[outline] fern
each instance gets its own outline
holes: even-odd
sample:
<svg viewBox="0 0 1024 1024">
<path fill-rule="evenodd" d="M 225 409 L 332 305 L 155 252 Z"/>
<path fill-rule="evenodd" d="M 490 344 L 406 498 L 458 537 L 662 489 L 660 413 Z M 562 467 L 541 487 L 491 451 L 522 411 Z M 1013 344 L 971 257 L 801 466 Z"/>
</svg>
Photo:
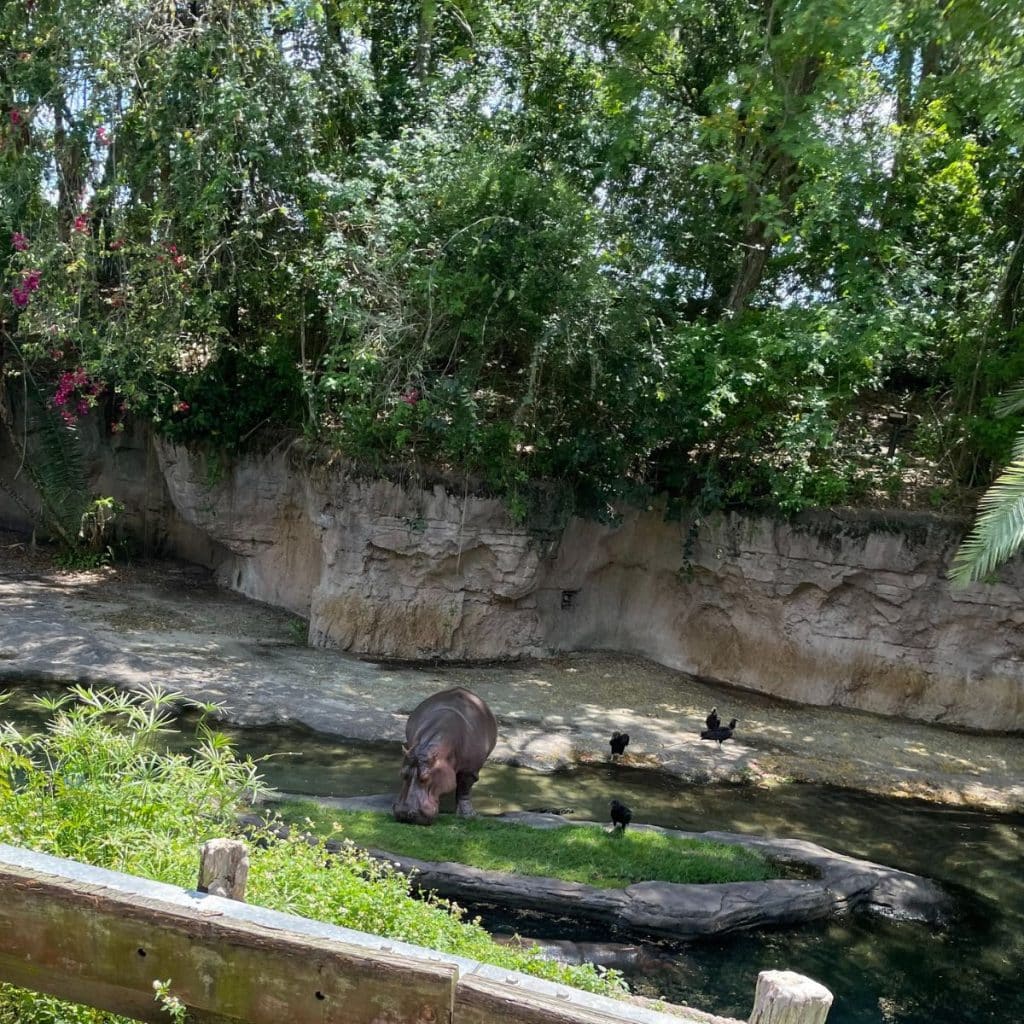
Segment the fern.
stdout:
<svg viewBox="0 0 1024 1024">
<path fill-rule="evenodd" d="M 1004 416 L 1013 414 L 1024 410 L 1024 381 L 1002 395 L 996 407 L 996 412 L 998 416 Z"/>
<path fill-rule="evenodd" d="M 35 433 L 26 464 L 50 519 L 59 523 L 61 536 L 77 537 L 82 515 L 90 501 L 83 464 L 80 438 L 77 432 L 63 423 L 56 412 L 45 405 L 38 393 L 30 392 L 34 409 L 32 421 Z"/>
<path fill-rule="evenodd" d="M 80 440 L 76 432 L 65 425 L 54 410 L 48 407 L 37 387 L 30 381 L 26 389 L 27 406 L 23 413 L 27 428 L 22 436 L 14 428 L 9 405 L 3 419 L 27 474 L 39 495 L 41 519 L 40 526 L 59 537 L 67 547 L 75 547 L 83 513 L 89 502 Z"/>
</svg>

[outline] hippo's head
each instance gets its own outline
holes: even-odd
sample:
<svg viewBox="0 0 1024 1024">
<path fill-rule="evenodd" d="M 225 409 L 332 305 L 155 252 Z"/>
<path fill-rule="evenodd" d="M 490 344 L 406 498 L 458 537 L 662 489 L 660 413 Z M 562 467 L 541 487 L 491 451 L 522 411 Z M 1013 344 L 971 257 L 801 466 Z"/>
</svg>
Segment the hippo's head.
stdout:
<svg viewBox="0 0 1024 1024">
<path fill-rule="evenodd" d="M 402 787 L 398 798 L 393 805 L 393 815 L 397 821 L 431 826 L 438 815 L 440 797 L 454 790 L 456 785 L 456 773 L 450 759 L 436 746 L 428 747 L 421 745 L 413 748 L 403 747 L 404 755 L 401 773 Z"/>
</svg>

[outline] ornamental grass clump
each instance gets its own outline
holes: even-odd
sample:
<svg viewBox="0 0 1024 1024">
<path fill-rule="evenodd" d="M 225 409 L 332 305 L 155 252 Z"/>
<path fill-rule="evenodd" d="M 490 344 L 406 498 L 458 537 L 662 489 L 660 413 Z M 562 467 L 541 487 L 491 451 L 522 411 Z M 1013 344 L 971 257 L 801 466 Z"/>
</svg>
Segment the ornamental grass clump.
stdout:
<svg viewBox="0 0 1024 1024">
<path fill-rule="evenodd" d="M 44 731 L 22 734 L 10 722 L 0 726 L 0 841 L 117 870 L 163 879 L 176 860 L 195 861 L 195 843 L 223 834 L 245 792 L 261 788 L 255 763 L 237 759 L 226 738 L 208 725 L 213 705 L 195 704 L 178 694 L 154 690 L 132 694 L 78 687 L 56 698 L 38 697 L 34 703 L 52 715 Z M 195 747 L 189 754 L 168 752 L 165 737 L 177 709 L 186 704 L 199 708 Z"/>
<path fill-rule="evenodd" d="M 0 713 L 0 841 L 184 887 L 195 885 L 199 847 L 206 839 L 235 834 L 238 808 L 263 788 L 255 761 L 238 759 L 229 741 L 208 723 L 215 706 L 192 702 L 178 694 L 154 690 L 136 695 L 74 686 L 59 698 L 36 698 L 35 704 L 51 713 L 45 730 L 22 733 Z M 619 975 L 589 966 L 570 966 L 547 961 L 537 951 L 500 946 L 458 907 L 444 900 L 413 898 L 407 879 L 389 866 L 379 864 L 348 843 L 336 855 L 298 839 L 251 846 L 247 902 L 417 944 L 611 995 L 626 990 Z M 0 985 L 0 1024 L 101 1024 L 122 1018 Z M 184 704 L 200 710 L 193 748 L 187 754 L 168 751 L 166 735 L 173 717 Z M 173 976 L 166 992 L 174 994 Z"/>
</svg>

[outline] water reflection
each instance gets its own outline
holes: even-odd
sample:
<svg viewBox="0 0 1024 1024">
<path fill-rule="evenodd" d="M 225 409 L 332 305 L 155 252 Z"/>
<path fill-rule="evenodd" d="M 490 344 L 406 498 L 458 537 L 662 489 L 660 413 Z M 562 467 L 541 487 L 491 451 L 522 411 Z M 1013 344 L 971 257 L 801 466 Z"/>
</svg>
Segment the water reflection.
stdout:
<svg viewBox="0 0 1024 1024">
<path fill-rule="evenodd" d="M 668 948 L 669 961 L 632 979 L 636 990 L 746 1019 L 758 970 L 786 967 L 824 982 L 837 995 L 829 1024 L 977 1024 L 1024 1020 L 1024 988 L 1020 981 L 1024 950 L 1024 882 L 1019 869 L 1024 843 L 1024 818 L 877 797 L 815 785 L 791 785 L 768 791 L 745 787 L 695 787 L 651 771 L 609 764 L 546 775 L 489 763 L 474 791 L 474 803 L 482 813 L 541 808 L 571 808 L 571 817 L 606 820 L 610 797 L 619 796 L 633 807 L 635 820 L 692 830 L 716 829 L 809 839 L 835 849 L 936 878 L 955 893 L 959 918 L 947 932 L 859 915 L 836 921 Z M 299 730 L 284 729 L 226 730 L 242 752 L 265 758 L 262 771 L 269 785 L 291 792 L 336 796 L 394 792 L 401 757 L 399 745 L 343 742 Z M 533 920 L 517 923 L 524 933 L 588 940 L 608 936 L 579 928 L 579 922 Z M 20 699 L 0 714 L 36 729 L 43 718 Z M 510 917 L 484 909 L 486 924 L 508 928 Z M 187 737 L 170 735 L 168 743 L 176 749 L 188 748 Z"/>
</svg>

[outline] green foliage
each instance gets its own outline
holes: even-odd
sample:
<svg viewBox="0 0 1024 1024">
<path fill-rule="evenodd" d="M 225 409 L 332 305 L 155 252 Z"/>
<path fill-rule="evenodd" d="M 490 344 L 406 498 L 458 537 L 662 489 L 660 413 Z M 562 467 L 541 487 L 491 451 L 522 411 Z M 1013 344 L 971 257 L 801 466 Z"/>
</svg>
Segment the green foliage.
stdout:
<svg viewBox="0 0 1024 1024">
<path fill-rule="evenodd" d="M 996 569 L 1024 546 L 1024 431 L 1017 435 L 1011 462 L 981 499 L 977 521 L 968 537 L 962 543 L 955 557 L 949 576 L 956 584 L 961 586 L 988 578 Z M 997 409 L 997 415 L 1008 417 L 1024 409 L 1024 385 L 1019 384 L 1005 394 Z"/>
<path fill-rule="evenodd" d="M 950 572 L 951 578 L 960 585 L 986 579 L 1001 564 L 1017 552 L 1024 544 L 1024 444 L 1021 444 L 1014 460 L 981 499 L 977 521 L 971 533 L 959 549 Z"/>
<path fill-rule="evenodd" d="M 71 1003 L 52 997 L 21 989 L 5 984 L 0 984 L 0 1024 L 132 1024 L 130 1019 L 107 1013 L 81 1005 Z"/>
<path fill-rule="evenodd" d="M 674 838 L 653 832 L 630 830 L 611 833 L 596 827 L 571 827 L 549 830 L 493 821 L 442 818 L 428 829 L 397 823 L 389 816 L 371 812 L 334 812 L 312 803 L 288 802 L 279 809 L 287 821 L 311 820 L 314 824 L 358 845 L 427 860 L 461 862 L 483 869 L 559 878 L 601 887 L 622 887 L 639 881 L 658 880 L 688 884 L 762 880 L 775 876 L 772 867 L 759 855 L 736 845 Z"/>
<path fill-rule="evenodd" d="M 175 1024 L 186 1024 L 187 1018 L 187 1009 L 180 999 L 173 994 L 171 988 L 171 979 L 165 980 L 155 980 L 153 984 L 155 995 L 155 999 Z"/>
<path fill-rule="evenodd" d="M 235 812 L 243 798 L 261 788 L 255 763 L 237 760 L 227 740 L 210 727 L 207 718 L 214 706 L 201 704 L 194 749 L 188 754 L 170 753 L 162 741 L 163 728 L 176 707 L 189 702 L 177 694 L 158 692 L 134 695 L 74 686 L 65 697 L 37 699 L 53 716 L 44 731 L 26 736 L 0 720 L 0 841 L 186 887 L 194 885 L 198 844 L 235 831 Z M 608 994 L 624 990 L 618 975 L 588 966 L 568 967 L 543 959 L 537 952 L 497 946 L 479 925 L 466 919 L 462 910 L 441 900 L 414 900 L 406 878 L 351 847 L 333 856 L 298 839 L 251 848 L 247 895 L 250 902 L 467 956 Z M 0 1020 L 31 1024 L 100 1024 L 117 1018 L 0 985 Z M 165 996 L 173 997 L 173 976 Z"/>
<path fill-rule="evenodd" d="M 117 545 L 112 535 L 113 527 L 117 519 L 124 511 L 124 506 L 114 498 L 107 496 L 93 499 L 83 511 L 75 544 L 61 549 L 55 557 L 56 564 L 63 568 L 71 570 L 85 570 L 94 569 L 114 562 Z"/>
<path fill-rule="evenodd" d="M 306 619 L 298 618 L 294 618 L 288 622 L 288 633 L 292 643 L 297 646 L 307 646 L 309 630 L 309 623 Z"/>
<path fill-rule="evenodd" d="M 105 383 L 123 414 L 142 416 L 175 441 L 224 452 L 297 431 L 373 468 L 419 460 L 476 479 L 529 517 L 535 488 L 564 487 L 578 511 L 612 518 L 618 498 L 664 487 L 675 497 L 794 510 L 886 489 L 888 466 L 859 461 L 837 441 L 866 400 L 927 402 L 933 411 L 921 449 L 950 491 L 988 483 L 1009 456 L 1013 429 L 992 419 L 991 399 L 1023 374 L 1024 186 L 1018 157 L 1024 134 L 1024 18 L 1008 0 L 984 0 L 940 10 L 909 0 L 751 4 L 653 0 L 632 6 L 583 0 L 439 5 L 432 0 L 386 5 L 257 0 L 242 5 L 115 0 L 96 6 L 39 0 L 0 11 L 0 48 L 9 55 L 0 84 L 0 243 L 2 373 L 13 392 L 30 376 L 46 391 L 74 367 Z"/>
<path fill-rule="evenodd" d="M 302 383 L 300 373 L 287 352 L 275 344 L 251 351 L 225 350 L 212 362 L 192 374 L 166 374 L 161 377 L 156 395 L 139 398 L 137 409 L 150 418 L 164 436 L 176 443 L 198 445 L 208 442 L 215 450 L 232 452 L 241 448 L 263 429 L 296 427 L 301 421 Z"/>
<path fill-rule="evenodd" d="M 159 741 L 174 708 L 185 700 L 176 694 L 154 691 L 140 695 L 72 687 L 64 698 L 38 698 L 39 705 L 53 712 L 46 732 L 23 736 L 9 725 L 0 736 L 0 784 L 4 797 L 0 822 L 0 840 L 124 871 L 135 871 L 158 878 L 179 858 L 190 861 L 195 841 L 215 837 L 246 790 L 258 785 L 253 763 L 236 760 L 223 736 L 213 731 L 201 716 L 193 756 L 168 754 Z"/>
<path fill-rule="evenodd" d="M 79 535 L 86 547 L 93 552 L 109 554 L 112 528 L 117 519 L 124 511 L 124 506 L 110 495 L 93 499 L 81 516 Z"/>
<path fill-rule="evenodd" d="M 251 861 L 246 891 L 251 901 L 277 909 L 362 930 L 535 975 L 604 994 L 621 993 L 626 989 L 617 972 L 596 970 L 591 964 L 574 967 L 545 959 L 535 951 L 497 945 L 477 922 L 468 920 L 460 908 L 442 899 L 429 899 L 423 903 L 411 897 L 408 880 L 403 875 L 371 859 L 353 847 L 346 847 L 340 855 L 329 854 L 299 838 L 274 844 Z"/>
</svg>

